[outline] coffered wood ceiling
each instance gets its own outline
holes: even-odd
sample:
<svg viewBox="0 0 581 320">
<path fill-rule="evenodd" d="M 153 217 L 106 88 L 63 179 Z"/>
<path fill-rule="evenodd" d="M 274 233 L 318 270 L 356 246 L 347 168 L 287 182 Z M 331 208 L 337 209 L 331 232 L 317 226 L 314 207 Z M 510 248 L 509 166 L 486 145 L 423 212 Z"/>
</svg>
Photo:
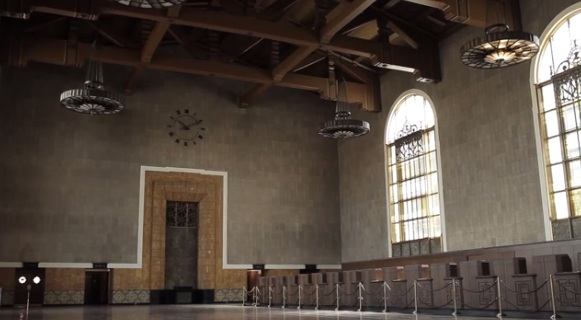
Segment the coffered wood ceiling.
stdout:
<svg viewBox="0 0 581 320">
<path fill-rule="evenodd" d="M 246 107 L 271 86 L 281 86 L 318 92 L 323 99 L 336 100 L 334 87 L 328 80 L 328 59 L 333 59 L 347 77 L 348 99 L 368 111 L 380 111 L 379 76 L 390 69 L 411 73 L 418 81 L 437 82 L 441 80 L 438 42 L 466 24 L 485 27 L 487 2 L 496 0 L 203 0 L 190 0 L 182 5 L 159 10 L 131 8 L 106 0 L 5 0 L 0 2 L 0 62 L 4 65 L 23 67 L 30 61 L 81 67 L 90 56 L 103 62 L 133 67 L 124 87 L 126 94 L 139 90 L 137 85 L 143 70 L 153 69 L 227 78 L 251 82 L 255 86 L 239 98 L 239 107 Z M 518 1 L 510 0 L 506 16 L 511 22 L 518 21 Z M 97 38 L 101 39 L 97 51 L 91 49 L 91 44 Z"/>
</svg>

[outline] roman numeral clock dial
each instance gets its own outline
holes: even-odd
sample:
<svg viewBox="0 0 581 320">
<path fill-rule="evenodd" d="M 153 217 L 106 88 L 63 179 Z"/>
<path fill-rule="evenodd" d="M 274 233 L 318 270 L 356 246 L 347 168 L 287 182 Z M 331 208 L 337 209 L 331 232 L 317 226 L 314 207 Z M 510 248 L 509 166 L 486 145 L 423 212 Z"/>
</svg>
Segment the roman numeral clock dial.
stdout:
<svg viewBox="0 0 581 320">
<path fill-rule="evenodd" d="M 169 131 L 168 135 L 175 143 L 184 146 L 195 146 L 199 140 L 203 139 L 203 134 L 206 130 L 202 125 L 203 120 L 198 117 L 196 113 L 190 113 L 190 109 L 185 109 L 183 110 L 178 110 L 169 117 L 170 122 L 167 126 Z"/>
</svg>

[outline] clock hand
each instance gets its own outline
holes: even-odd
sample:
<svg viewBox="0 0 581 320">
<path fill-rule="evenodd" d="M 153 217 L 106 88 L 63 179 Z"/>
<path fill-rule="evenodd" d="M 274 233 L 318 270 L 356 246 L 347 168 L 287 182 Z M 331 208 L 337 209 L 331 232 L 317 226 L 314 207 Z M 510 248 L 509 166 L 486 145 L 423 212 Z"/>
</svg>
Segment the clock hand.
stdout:
<svg viewBox="0 0 581 320">
<path fill-rule="evenodd" d="M 177 122 L 181 125 L 182 129 L 187 130 L 189 130 L 189 126 L 185 125 L 183 122 L 176 118 L 171 117 L 171 119 Z"/>
<path fill-rule="evenodd" d="M 203 120 L 203 119 L 199 120 L 198 120 L 194 122 L 188 126 L 188 129 L 193 126 L 200 124 Z"/>
</svg>

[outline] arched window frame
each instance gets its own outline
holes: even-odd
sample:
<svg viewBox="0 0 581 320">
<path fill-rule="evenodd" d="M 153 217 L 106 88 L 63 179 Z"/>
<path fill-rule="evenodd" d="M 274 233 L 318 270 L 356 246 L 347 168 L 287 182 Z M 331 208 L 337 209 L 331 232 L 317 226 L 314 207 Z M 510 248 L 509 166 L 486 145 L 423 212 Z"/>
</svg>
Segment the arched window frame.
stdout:
<svg viewBox="0 0 581 320">
<path fill-rule="evenodd" d="M 581 2 L 570 6 L 553 18 L 541 35 L 541 44 L 539 52 L 532 61 L 530 68 L 530 84 L 532 99 L 532 106 L 535 135 L 540 183 L 542 199 L 543 215 L 545 230 L 545 237 L 547 241 L 554 240 L 552 225 L 552 217 L 554 214 L 551 208 L 551 194 L 552 190 L 549 183 L 547 155 L 544 130 L 541 124 L 542 118 L 541 116 L 542 94 L 541 84 L 548 82 L 540 80 L 540 74 L 539 70 L 543 54 L 549 44 L 549 41 L 555 32 L 572 17 L 576 15 L 581 15 Z M 571 215 L 571 210 L 569 207 L 569 218 Z M 563 132 L 559 132 L 559 137 L 562 133 Z M 581 45 L 581 43 L 576 44 Z"/>
<path fill-rule="evenodd" d="M 385 126 L 385 138 L 384 142 L 385 154 L 385 163 L 386 173 L 385 177 L 386 185 L 388 214 L 387 212 L 388 229 L 389 256 L 398 256 L 393 253 L 394 237 L 393 225 L 395 222 L 393 216 L 393 207 L 391 199 L 391 186 L 390 160 L 389 147 L 393 140 L 390 136 L 390 126 L 395 113 L 399 110 L 405 100 L 412 96 L 418 96 L 424 99 L 429 106 L 432 112 L 434 124 L 433 129 L 434 133 L 437 175 L 438 192 L 437 197 L 439 204 L 440 242 L 441 250 L 443 252 L 447 251 L 445 224 L 445 212 L 443 204 L 443 190 L 442 186 L 440 150 L 437 116 L 433 101 L 425 92 L 417 89 L 411 89 L 403 93 L 396 99 L 389 112 Z"/>
</svg>

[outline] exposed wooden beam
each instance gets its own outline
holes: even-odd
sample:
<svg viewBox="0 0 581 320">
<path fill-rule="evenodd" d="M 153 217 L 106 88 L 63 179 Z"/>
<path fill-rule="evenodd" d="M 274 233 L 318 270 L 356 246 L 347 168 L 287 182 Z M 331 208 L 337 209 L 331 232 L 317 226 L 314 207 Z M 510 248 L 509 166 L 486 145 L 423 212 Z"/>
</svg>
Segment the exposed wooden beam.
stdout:
<svg viewBox="0 0 581 320">
<path fill-rule="evenodd" d="M 330 13 L 329 15 L 333 16 L 333 19 L 326 24 L 321 31 L 320 40 L 323 43 L 329 43 L 332 38 L 344 27 L 352 20 L 366 9 L 376 1 L 374 0 L 354 0 L 354 1 L 344 6 L 339 6 Z"/>
<path fill-rule="evenodd" d="M 366 111 L 380 112 L 381 108 L 380 85 L 379 78 L 373 74 L 356 66 L 355 65 L 341 62 L 336 56 L 335 58 L 337 67 L 350 76 L 359 80 L 366 84 L 366 96 L 365 94 L 366 103 L 362 104 L 366 107 Z"/>
<path fill-rule="evenodd" d="M 387 10 L 388 10 L 396 5 L 402 1 L 403 0 L 391 0 L 385 4 L 383 8 Z"/>
<path fill-rule="evenodd" d="M 117 45 L 124 48 L 135 48 L 139 45 L 130 39 L 121 33 L 118 29 L 114 28 L 109 24 L 101 22 L 86 21 L 86 23 L 103 37 L 108 40 Z"/>
<path fill-rule="evenodd" d="M 317 48 L 313 46 L 305 46 L 297 49 L 292 53 L 283 61 L 277 66 L 272 71 L 274 81 L 281 81 L 285 75 L 293 69 L 297 65 L 312 53 Z"/>
<path fill-rule="evenodd" d="M 374 19 L 366 22 L 352 29 L 348 32 L 345 34 L 349 36 L 362 39 L 370 40 L 376 37 L 378 34 L 377 20 Z"/>
<path fill-rule="evenodd" d="M 298 0 L 294 5 L 285 11 L 283 15 L 279 19 L 279 23 L 287 23 L 290 19 L 296 20 L 300 22 L 315 8 L 315 1 L 311 0 Z"/>
<path fill-rule="evenodd" d="M 147 63 L 151 61 L 155 52 L 158 48 L 159 44 L 165 35 L 170 25 L 169 21 L 157 21 L 152 31 L 142 49 L 141 58 L 142 62 Z"/>
<path fill-rule="evenodd" d="M 96 10 L 100 14 L 117 15 L 166 23 L 200 28 L 258 37 L 293 44 L 299 47 L 312 47 L 324 50 L 329 50 L 363 57 L 399 70 L 416 70 L 428 66 L 407 57 L 409 52 L 395 48 L 389 49 L 389 54 L 385 54 L 379 42 L 342 36 L 336 36 L 328 43 L 321 43 L 317 34 L 312 31 L 296 26 L 263 20 L 252 17 L 231 15 L 223 12 L 186 7 L 182 9 L 177 17 L 169 17 L 164 10 L 153 10 L 134 8 L 111 3 L 105 0 L 95 0 L 91 2 L 91 10 Z M 72 16 L 76 15 L 75 6 L 79 2 L 75 0 L 28 0 L 34 11 L 48 11 L 63 15 Z M 354 13 L 343 10 L 327 27 L 321 34 L 332 35 L 334 30 L 348 21 Z M 358 11 L 371 4 L 373 0 L 355 0 L 346 7 Z M 432 52 L 420 51 L 411 54 L 422 61 L 428 60 Z M 419 70 L 422 75 L 439 74 L 430 68 L 426 70 Z M 239 27 L 244 25 L 244 29 Z M 397 63 L 407 63 L 402 65 Z"/>
<path fill-rule="evenodd" d="M 264 9 L 259 12 L 258 15 L 259 18 L 272 21 L 278 21 L 289 9 L 295 5 L 298 0 L 278 0 L 268 6 Z"/>
<path fill-rule="evenodd" d="M 446 19 L 455 22 L 480 27 L 486 27 L 486 20 L 487 4 L 490 0 L 466 0 L 462 1 L 452 0 L 404 0 L 406 1 L 430 7 L 443 11 Z"/>
<path fill-rule="evenodd" d="M 37 22 L 33 24 L 28 24 L 20 31 L 26 33 L 36 31 L 40 29 L 46 28 L 53 25 L 61 22 L 66 20 L 67 18 L 65 17 L 60 16 L 56 17 L 51 17 L 50 19 Z"/>
<path fill-rule="evenodd" d="M 248 91 L 241 97 L 239 99 L 238 103 L 240 108 L 245 108 L 249 106 L 254 102 L 257 97 L 269 89 L 272 86 L 269 84 L 256 84 L 255 86 Z"/>
<path fill-rule="evenodd" d="M 196 8 L 184 7 L 176 18 L 169 17 L 162 11 L 135 8 L 103 2 L 100 8 L 100 14 L 116 15 L 161 22 L 168 22 L 172 24 L 206 29 L 251 36 L 289 43 L 298 46 L 318 46 L 322 49 L 330 49 L 345 53 L 363 56 L 369 58 L 376 53 L 358 49 L 363 44 L 360 39 L 354 39 L 359 41 L 351 43 L 347 41 L 341 41 L 341 45 L 333 44 L 333 40 L 327 44 L 321 43 L 317 34 L 309 30 L 296 26 L 263 20 L 252 17 L 231 15 L 223 12 L 208 10 L 200 10 Z M 55 10 L 48 10 L 74 16 L 74 10 L 69 3 L 76 3 L 76 0 L 62 0 L 50 3 L 53 0 L 28 0 L 32 3 L 41 3 L 45 5 L 33 8 L 45 9 L 51 5 L 56 6 Z M 371 46 L 376 42 L 368 41 L 367 47 Z M 372 0 L 364 0 L 372 2 Z"/>
<path fill-rule="evenodd" d="M 315 53 L 312 53 L 308 56 L 302 61 L 298 64 L 295 67 L 292 71 L 295 72 L 299 71 L 319 62 L 327 58 L 326 57 L 320 54 L 313 52 Z"/>
<path fill-rule="evenodd" d="M 400 26 L 399 23 L 390 20 L 386 23 L 393 32 L 394 32 L 401 38 L 411 47 L 415 49 L 419 49 L 420 45 L 419 40 L 418 38 L 411 35 L 411 32 L 405 30 L 404 27 Z"/>
<path fill-rule="evenodd" d="M 197 60 L 189 58 L 184 58 L 161 54 L 156 55 L 150 63 L 142 63 L 140 51 L 109 46 L 102 46 L 92 55 L 93 59 L 106 63 L 135 67 L 145 67 L 149 69 L 194 74 L 252 82 L 258 84 L 274 85 L 318 92 L 325 100 L 332 96 L 329 92 L 328 79 L 291 73 L 287 74 L 285 78 L 277 82 L 273 81 L 271 74 L 268 70 L 248 67 L 211 60 Z M 67 40 L 28 36 L 23 35 L 19 39 L 15 39 L 9 46 L 14 53 L 10 58 L 10 65 L 24 66 L 30 61 L 61 65 L 66 62 L 62 59 L 66 54 L 68 44 Z M 347 88 L 350 93 L 349 102 L 360 104 L 364 110 L 368 110 L 367 103 L 367 90 L 365 84 L 347 82 Z M 91 44 L 79 42 L 77 47 L 75 56 L 77 62 L 76 66 L 80 66 L 91 54 Z"/>
</svg>

